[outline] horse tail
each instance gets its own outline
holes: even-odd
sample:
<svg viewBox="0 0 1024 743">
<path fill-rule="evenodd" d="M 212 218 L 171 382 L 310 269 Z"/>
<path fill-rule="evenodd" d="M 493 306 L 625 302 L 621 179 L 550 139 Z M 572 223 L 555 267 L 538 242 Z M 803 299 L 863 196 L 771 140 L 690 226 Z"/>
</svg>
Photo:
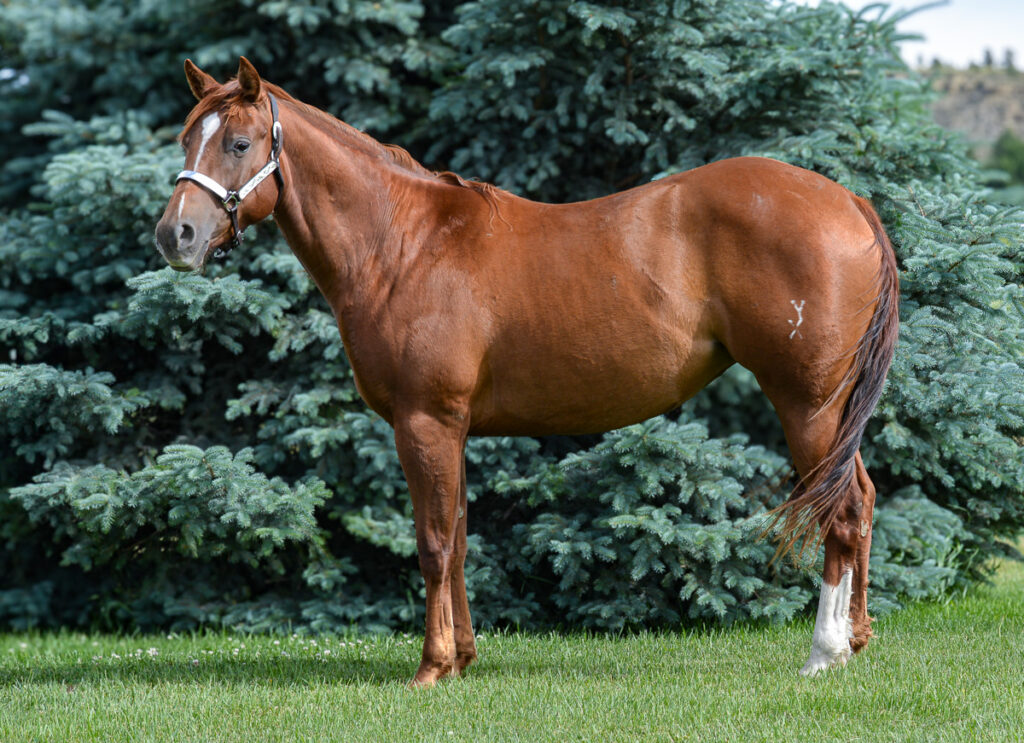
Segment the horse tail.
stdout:
<svg viewBox="0 0 1024 743">
<path fill-rule="evenodd" d="M 853 195 L 855 204 L 873 231 L 875 244 L 879 246 L 880 264 L 876 278 L 875 308 L 867 329 L 852 351 L 853 363 L 815 416 L 833 404 L 845 390 L 850 389 L 834 438 L 825 456 L 800 482 L 787 501 L 770 512 L 774 517 L 765 531 L 770 531 L 779 521 L 783 522 L 774 559 L 785 555 L 800 541 L 800 557 L 810 545 L 815 551 L 838 517 L 849 489 L 854 486 L 856 475 L 856 458 L 866 426 L 880 398 L 897 341 L 899 326 L 898 304 L 899 300 L 898 271 L 895 254 L 879 217 L 867 200 Z M 817 526 L 817 536 L 811 539 Z"/>
</svg>

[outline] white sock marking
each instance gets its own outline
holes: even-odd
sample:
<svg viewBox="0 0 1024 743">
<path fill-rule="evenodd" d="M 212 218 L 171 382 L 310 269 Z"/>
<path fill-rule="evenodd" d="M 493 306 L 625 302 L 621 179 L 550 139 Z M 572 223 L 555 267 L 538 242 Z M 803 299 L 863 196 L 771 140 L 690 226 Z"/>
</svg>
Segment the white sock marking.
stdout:
<svg viewBox="0 0 1024 743">
<path fill-rule="evenodd" d="M 852 592 L 852 568 L 843 573 L 838 586 L 832 586 L 823 580 L 813 637 L 810 658 L 801 670 L 801 675 L 813 676 L 828 668 L 844 665 L 852 653 L 849 641 L 853 636 L 849 611 Z"/>
</svg>

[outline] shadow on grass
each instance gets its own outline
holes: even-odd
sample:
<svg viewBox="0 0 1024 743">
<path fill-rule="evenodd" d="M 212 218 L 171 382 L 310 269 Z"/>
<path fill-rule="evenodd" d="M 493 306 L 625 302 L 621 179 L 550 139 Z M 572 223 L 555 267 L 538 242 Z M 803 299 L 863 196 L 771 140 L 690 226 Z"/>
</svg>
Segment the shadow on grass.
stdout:
<svg viewBox="0 0 1024 743">
<path fill-rule="evenodd" d="M 357 652 L 334 647 L 330 656 L 306 657 L 302 650 L 255 646 L 238 656 L 232 655 L 233 646 L 208 641 L 200 635 L 192 645 L 176 646 L 162 645 L 158 657 L 149 657 L 140 650 L 128 650 L 123 643 L 137 644 L 127 638 L 120 639 L 116 657 L 109 643 L 97 649 L 83 643 L 54 648 L 36 638 L 25 638 L 34 647 L 8 665 L 0 661 L 0 689 L 36 684 L 94 685 L 133 684 L 263 685 L 283 687 L 403 685 L 410 680 L 419 663 L 419 645 L 394 644 L 390 642 L 364 646 Z M 553 632 L 533 635 L 495 634 L 480 647 L 481 658 L 465 672 L 467 680 L 537 677 L 566 680 L 634 678 L 638 668 L 668 667 L 665 673 L 706 672 L 721 659 L 723 643 L 749 645 L 752 659 L 759 658 L 782 638 L 765 636 L 778 631 L 752 622 L 737 632 L 709 626 L 695 626 L 685 630 L 626 632 L 616 636 L 586 632 Z M 93 650 L 105 653 L 97 658 L 89 658 Z"/>
<path fill-rule="evenodd" d="M 60 683 L 71 686 L 116 683 L 144 684 L 257 685 L 291 687 L 331 684 L 351 686 L 405 684 L 415 671 L 418 661 L 405 658 L 375 658 L 318 660 L 297 658 L 239 659 L 201 657 L 197 659 L 134 659 L 73 662 L 42 658 L 18 668 L 0 668 L 0 688 L 18 687 L 22 685 Z"/>
<path fill-rule="evenodd" d="M 0 668 L 0 690 L 31 685 L 63 684 L 69 687 L 105 685 L 238 685 L 277 687 L 354 686 L 404 686 L 412 678 L 419 660 L 376 658 L 318 661 L 299 659 L 280 659 L 250 662 L 233 659 L 202 659 L 197 666 L 192 660 L 136 660 L 129 662 L 65 662 L 42 658 L 17 669 Z M 541 659 L 534 657 L 510 664 L 507 656 L 479 661 L 465 671 L 464 679 L 468 681 L 534 676 L 544 676 L 556 679 L 630 678 L 636 674 L 636 666 L 614 658 L 588 658 L 557 656 Z M 460 683 L 460 679 L 448 678 L 441 684 Z"/>
</svg>

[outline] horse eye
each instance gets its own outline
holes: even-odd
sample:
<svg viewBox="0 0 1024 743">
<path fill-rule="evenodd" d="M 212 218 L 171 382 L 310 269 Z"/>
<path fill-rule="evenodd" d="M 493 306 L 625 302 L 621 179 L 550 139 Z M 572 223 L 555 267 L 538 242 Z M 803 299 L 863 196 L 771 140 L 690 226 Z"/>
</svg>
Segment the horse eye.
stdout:
<svg viewBox="0 0 1024 743">
<path fill-rule="evenodd" d="M 240 154 L 247 152 L 250 146 L 250 142 L 243 140 L 239 140 L 234 143 L 233 148 L 234 151 Z"/>
</svg>

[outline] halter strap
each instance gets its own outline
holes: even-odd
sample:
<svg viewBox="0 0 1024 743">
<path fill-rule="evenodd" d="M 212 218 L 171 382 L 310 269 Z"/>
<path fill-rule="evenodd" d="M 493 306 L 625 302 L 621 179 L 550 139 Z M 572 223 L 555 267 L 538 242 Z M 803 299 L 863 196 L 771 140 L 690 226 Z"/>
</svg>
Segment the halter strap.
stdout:
<svg viewBox="0 0 1024 743">
<path fill-rule="evenodd" d="M 278 104 L 274 95 L 267 91 L 273 120 L 271 150 L 268 163 L 237 190 L 229 190 L 207 175 L 194 170 L 184 170 L 179 173 L 175 182 L 183 180 L 191 180 L 215 195 L 231 219 L 232 231 L 232 242 L 225 248 L 219 248 L 214 255 L 219 258 L 227 254 L 242 243 L 244 230 L 239 229 L 238 208 L 244 198 L 254 191 L 262 182 L 272 174 L 276 177 L 279 187 L 275 209 L 284 185 L 279 159 L 283 144 L 283 130 L 279 120 Z"/>
<path fill-rule="evenodd" d="M 183 170 L 177 175 L 176 182 L 185 179 L 194 181 L 215 195 L 223 202 L 227 200 L 231 192 L 225 189 L 217 182 L 211 178 L 197 171 L 189 170 Z"/>
</svg>

